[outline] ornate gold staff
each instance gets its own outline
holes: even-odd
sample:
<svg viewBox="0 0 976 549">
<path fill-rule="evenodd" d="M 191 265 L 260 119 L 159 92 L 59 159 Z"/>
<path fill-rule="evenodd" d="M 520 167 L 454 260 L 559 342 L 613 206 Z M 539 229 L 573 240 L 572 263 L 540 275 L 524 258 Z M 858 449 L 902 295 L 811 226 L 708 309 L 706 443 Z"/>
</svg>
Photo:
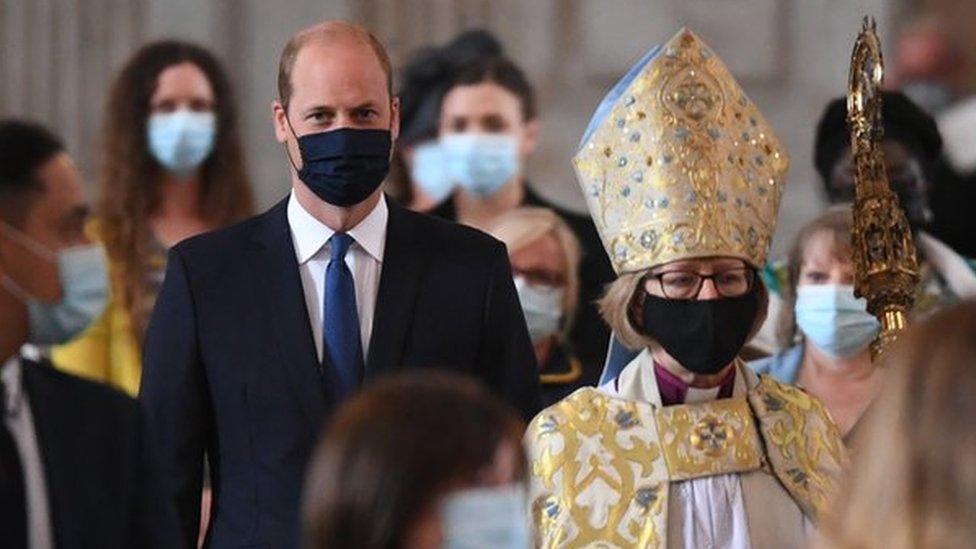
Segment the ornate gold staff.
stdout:
<svg viewBox="0 0 976 549">
<path fill-rule="evenodd" d="M 897 198 L 889 186 L 881 143 L 883 135 L 880 87 L 884 76 L 883 61 L 874 18 L 865 17 L 862 29 L 855 43 L 850 67 L 848 101 L 848 122 L 851 133 L 852 149 L 856 169 L 852 237 L 853 257 L 855 269 L 855 296 L 866 298 L 868 311 L 879 319 L 882 329 L 871 345 L 871 354 L 874 362 L 906 326 L 908 312 L 912 307 L 919 278 L 917 257 L 911 230 Z"/>
</svg>

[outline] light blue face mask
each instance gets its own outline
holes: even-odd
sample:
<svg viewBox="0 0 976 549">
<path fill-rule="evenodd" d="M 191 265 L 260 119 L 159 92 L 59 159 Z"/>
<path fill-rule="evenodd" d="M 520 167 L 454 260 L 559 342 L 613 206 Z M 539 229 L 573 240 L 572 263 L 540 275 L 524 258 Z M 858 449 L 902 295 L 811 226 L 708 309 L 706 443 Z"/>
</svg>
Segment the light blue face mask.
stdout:
<svg viewBox="0 0 976 549">
<path fill-rule="evenodd" d="M 478 196 L 487 197 L 496 193 L 517 174 L 519 169 L 518 142 L 514 136 L 499 134 L 478 134 L 467 133 L 447 135 L 439 140 L 447 155 L 449 172 L 454 182 Z"/>
<path fill-rule="evenodd" d="M 216 134 L 216 118 L 214 112 L 194 112 L 184 109 L 169 113 L 159 113 L 150 115 L 147 126 L 147 137 L 149 150 L 155 159 L 170 172 L 181 174 L 191 172 L 200 166 L 213 150 Z"/>
<path fill-rule="evenodd" d="M 854 298 L 853 285 L 800 285 L 797 289 L 797 296 L 795 311 L 797 325 L 801 332 L 819 349 L 831 357 L 840 358 L 850 357 L 865 349 L 879 331 L 880 325 L 876 318 L 866 311 L 866 300 Z"/>
<path fill-rule="evenodd" d="M 439 203 L 449 196 L 454 187 L 454 182 L 448 169 L 446 151 L 437 141 L 429 141 L 416 147 L 413 152 L 411 164 L 411 180 L 424 193 L 436 203 Z"/>
<path fill-rule="evenodd" d="M 564 293 L 561 288 L 530 283 L 522 276 L 515 276 L 514 282 L 530 336 L 534 344 L 544 339 L 559 332 L 563 313 L 563 305 Z"/>
<path fill-rule="evenodd" d="M 441 517 L 444 535 L 443 549 L 527 549 L 532 547 L 525 501 L 525 490 L 519 486 L 498 487 L 464 490 L 448 497 L 441 510 Z"/>
<path fill-rule="evenodd" d="M 25 303 L 28 309 L 30 330 L 29 342 L 36 345 L 55 345 L 67 342 L 82 332 L 104 311 L 108 297 L 108 281 L 105 252 L 102 246 L 93 244 L 74 247 L 56 253 L 8 225 L 0 225 L 5 234 L 39 256 L 58 265 L 62 294 L 60 301 L 53 303 L 45 303 L 32 296 L 11 278 L 5 275 L 0 279 L 0 283 Z"/>
</svg>

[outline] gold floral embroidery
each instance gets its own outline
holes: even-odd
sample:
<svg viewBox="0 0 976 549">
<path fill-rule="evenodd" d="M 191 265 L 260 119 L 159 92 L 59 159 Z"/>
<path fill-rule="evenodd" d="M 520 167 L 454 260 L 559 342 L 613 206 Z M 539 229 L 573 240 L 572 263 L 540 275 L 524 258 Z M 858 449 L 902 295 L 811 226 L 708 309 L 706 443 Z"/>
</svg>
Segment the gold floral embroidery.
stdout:
<svg viewBox="0 0 976 549">
<path fill-rule="evenodd" d="M 798 388 L 781 384 L 767 376 L 760 376 L 759 386 L 748 394 L 749 401 L 759 421 L 760 431 L 765 442 L 767 454 L 774 473 L 807 515 L 816 520 L 822 515 L 831 496 L 835 492 L 837 480 L 847 464 L 847 455 L 837 428 L 820 402 Z"/>
<path fill-rule="evenodd" d="M 741 89 L 720 59 L 691 31 L 684 29 L 671 39 L 627 87 L 579 149 L 573 163 L 590 211 L 617 273 L 639 270 L 679 259 L 717 255 L 741 257 L 755 265 L 764 264 L 789 163 L 788 156 L 765 119 Z"/>
<path fill-rule="evenodd" d="M 693 405 L 656 408 L 649 404 L 611 397 L 589 387 L 578 391 L 557 405 L 546 410 L 533 421 L 526 435 L 531 461 L 532 515 L 543 547 L 576 547 L 599 541 L 605 547 L 666 547 L 668 482 L 719 474 L 747 472 L 761 468 L 762 459 L 758 433 L 748 404 L 743 397 Z"/>
<path fill-rule="evenodd" d="M 760 468 L 762 461 L 758 435 L 748 403 L 743 396 L 701 404 L 663 407 L 655 412 L 661 444 L 664 450 L 671 481 L 679 481 L 715 474 L 744 472 Z"/>
</svg>

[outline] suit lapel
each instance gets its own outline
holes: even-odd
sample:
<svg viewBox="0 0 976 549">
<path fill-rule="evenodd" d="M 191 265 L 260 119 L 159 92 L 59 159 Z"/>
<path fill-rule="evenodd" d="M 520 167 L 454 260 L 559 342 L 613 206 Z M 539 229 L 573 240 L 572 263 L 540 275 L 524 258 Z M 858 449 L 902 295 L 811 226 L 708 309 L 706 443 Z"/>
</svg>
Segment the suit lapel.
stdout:
<svg viewBox="0 0 976 549">
<path fill-rule="evenodd" d="M 303 410 L 317 429 L 330 404 L 322 379 L 303 290 L 295 251 L 287 219 L 287 197 L 263 216 L 263 224 L 258 231 L 251 251 L 253 268 L 257 274 L 258 285 L 255 289 L 255 296 L 269 312 L 274 339 L 283 362 L 280 366 L 285 372 Z"/>
<path fill-rule="evenodd" d="M 23 384 L 30 403 L 35 432 L 43 464 L 51 524 L 56 543 L 66 535 L 80 530 L 74 522 L 76 514 L 72 510 L 85 503 L 74 499 L 76 494 L 69 488 L 77 484 L 71 478 L 75 473 L 75 465 L 72 460 L 75 449 L 84 447 L 83 443 L 76 442 L 73 438 L 80 430 L 61 428 L 77 424 L 70 410 L 62 411 L 62 406 L 67 405 L 66 400 L 37 368 L 52 367 L 48 364 L 39 364 L 23 358 Z"/>
<path fill-rule="evenodd" d="M 391 201 L 383 263 L 375 310 L 374 319 L 365 373 L 369 377 L 398 368 L 403 357 L 405 339 L 414 320 L 413 311 L 421 281 L 427 264 L 426 247 L 418 238 L 416 214 L 408 211 Z"/>
</svg>

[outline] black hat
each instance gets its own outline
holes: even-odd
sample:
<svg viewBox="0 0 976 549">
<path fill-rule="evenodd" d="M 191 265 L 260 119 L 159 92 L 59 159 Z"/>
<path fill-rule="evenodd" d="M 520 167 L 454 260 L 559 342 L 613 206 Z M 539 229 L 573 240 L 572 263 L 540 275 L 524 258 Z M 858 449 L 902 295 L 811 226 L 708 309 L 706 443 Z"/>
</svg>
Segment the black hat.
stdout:
<svg viewBox="0 0 976 549">
<path fill-rule="evenodd" d="M 897 91 L 882 91 L 882 114 L 884 137 L 904 144 L 923 166 L 930 165 L 941 155 L 942 139 L 934 119 L 905 95 Z M 815 140 L 814 163 L 823 183 L 828 184 L 833 167 L 846 150 L 850 149 L 850 132 L 847 122 L 847 101 L 844 96 L 833 100 L 828 105 L 819 123 Z"/>
</svg>

